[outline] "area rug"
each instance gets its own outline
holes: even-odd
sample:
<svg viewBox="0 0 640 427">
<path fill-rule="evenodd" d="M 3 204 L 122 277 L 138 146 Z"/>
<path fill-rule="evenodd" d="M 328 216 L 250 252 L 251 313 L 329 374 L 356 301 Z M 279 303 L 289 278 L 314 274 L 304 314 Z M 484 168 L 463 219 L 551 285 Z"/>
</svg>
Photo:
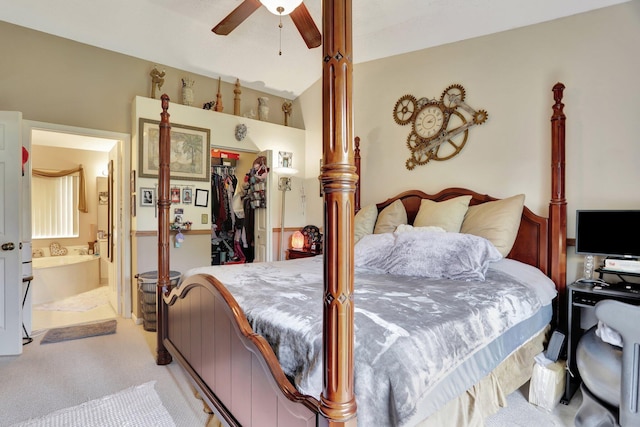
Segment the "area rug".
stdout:
<svg viewBox="0 0 640 427">
<path fill-rule="evenodd" d="M 61 426 L 104 427 L 128 426 L 135 427 L 177 427 L 154 388 L 155 381 L 151 381 L 141 385 L 135 386 L 116 393 L 69 408 L 56 411 L 46 416 L 16 424 L 10 427 L 57 427 Z"/>
<path fill-rule="evenodd" d="M 98 288 L 56 301 L 36 305 L 32 308 L 35 310 L 52 311 L 67 311 L 82 312 L 87 311 L 109 302 L 109 291 L 108 286 L 100 286 Z"/>
<path fill-rule="evenodd" d="M 104 321 L 51 329 L 45 334 L 40 343 L 42 344 L 53 343 L 90 337 L 116 333 L 117 321 L 114 319 Z"/>
</svg>

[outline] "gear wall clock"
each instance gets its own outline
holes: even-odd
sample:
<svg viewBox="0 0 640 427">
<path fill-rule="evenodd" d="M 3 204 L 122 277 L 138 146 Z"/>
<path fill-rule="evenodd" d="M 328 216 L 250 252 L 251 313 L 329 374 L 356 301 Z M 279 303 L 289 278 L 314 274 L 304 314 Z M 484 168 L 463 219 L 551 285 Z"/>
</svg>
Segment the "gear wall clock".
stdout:
<svg viewBox="0 0 640 427">
<path fill-rule="evenodd" d="M 405 164 L 408 170 L 412 170 L 418 165 L 426 164 L 431 160 L 442 161 L 450 159 L 459 153 L 467 142 L 469 127 L 482 124 L 488 119 L 488 113 L 484 110 L 474 110 L 465 101 L 465 89 L 460 84 L 453 84 L 444 90 L 439 100 L 423 98 L 417 99 L 411 95 L 404 95 L 395 104 L 393 114 L 394 121 L 402 126 L 411 124 L 412 129 L 407 138 L 406 143 L 411 153 Z"/>
</svg>

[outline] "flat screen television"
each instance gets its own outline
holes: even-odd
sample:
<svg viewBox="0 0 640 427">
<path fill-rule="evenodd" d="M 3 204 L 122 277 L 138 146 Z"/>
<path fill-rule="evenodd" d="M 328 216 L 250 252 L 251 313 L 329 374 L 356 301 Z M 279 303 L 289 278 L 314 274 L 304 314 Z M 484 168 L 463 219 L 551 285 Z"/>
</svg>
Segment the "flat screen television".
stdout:
<svg viewBox="0 0 640 427">
<path fill-rule="evenodd" d="M 640 258 L 640 210 L 577 210 L 576 215 L 576 254 L 605 256 L 619 258 Z"/>
</svg>

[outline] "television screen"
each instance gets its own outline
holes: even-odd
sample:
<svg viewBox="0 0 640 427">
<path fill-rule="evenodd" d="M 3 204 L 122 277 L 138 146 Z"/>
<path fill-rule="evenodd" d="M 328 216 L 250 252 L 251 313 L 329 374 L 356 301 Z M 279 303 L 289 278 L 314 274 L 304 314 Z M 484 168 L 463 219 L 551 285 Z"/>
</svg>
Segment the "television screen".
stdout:
<svg viewBox="0 0 640 427">
<path fill-rule="evenodd" d="M 640 210 L 577 210 L 576 215 L 576 254 L 595 255 L 626 258 L 640 258 Z"/>
</svg>

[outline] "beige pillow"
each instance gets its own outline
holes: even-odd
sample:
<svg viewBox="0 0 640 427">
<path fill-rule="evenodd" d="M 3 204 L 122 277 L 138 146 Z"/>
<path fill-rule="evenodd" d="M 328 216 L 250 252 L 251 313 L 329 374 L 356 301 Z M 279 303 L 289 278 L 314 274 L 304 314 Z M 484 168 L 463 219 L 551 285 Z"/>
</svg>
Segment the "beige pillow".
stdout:
<svg viewBox="0 0 640 427">
<path fill-rule="evenodd" d="M 354 218 L 354 244 L 358 242 L 363 236 L 373 233 L 377 218 L 378 214 L 377 205 L 368 205 L 358 211 Z"/>
<path fill-rule="evenodd" d="M 493 201 L 469 207 L 463 222 L 460 232 L 483 237 L 491 241 L 505 258 L 511 250 L 515 241 L 519 229 L 525 198 L 524 194 L 520 194 L 509 198 Z"/>
<path fill-rule="evenodd" d="M 386 207 L 379 213 L 374 230 L 374 234 L 377 234 L 394 232 L 398 225 L 407 223 L 407 216 L 405 208 L 400 199 L 394 202 Z"/>
<path fill-rule="evenodd" d="M 426 199 L 421 200 L 420 207 L 413 224 L 415 227 L 434 226 L 443 228 L 449 232 L 460 232 L 460 228 L 468 208 L 472 196 L 461 196 L 439 202 Z"/>
</svg>

